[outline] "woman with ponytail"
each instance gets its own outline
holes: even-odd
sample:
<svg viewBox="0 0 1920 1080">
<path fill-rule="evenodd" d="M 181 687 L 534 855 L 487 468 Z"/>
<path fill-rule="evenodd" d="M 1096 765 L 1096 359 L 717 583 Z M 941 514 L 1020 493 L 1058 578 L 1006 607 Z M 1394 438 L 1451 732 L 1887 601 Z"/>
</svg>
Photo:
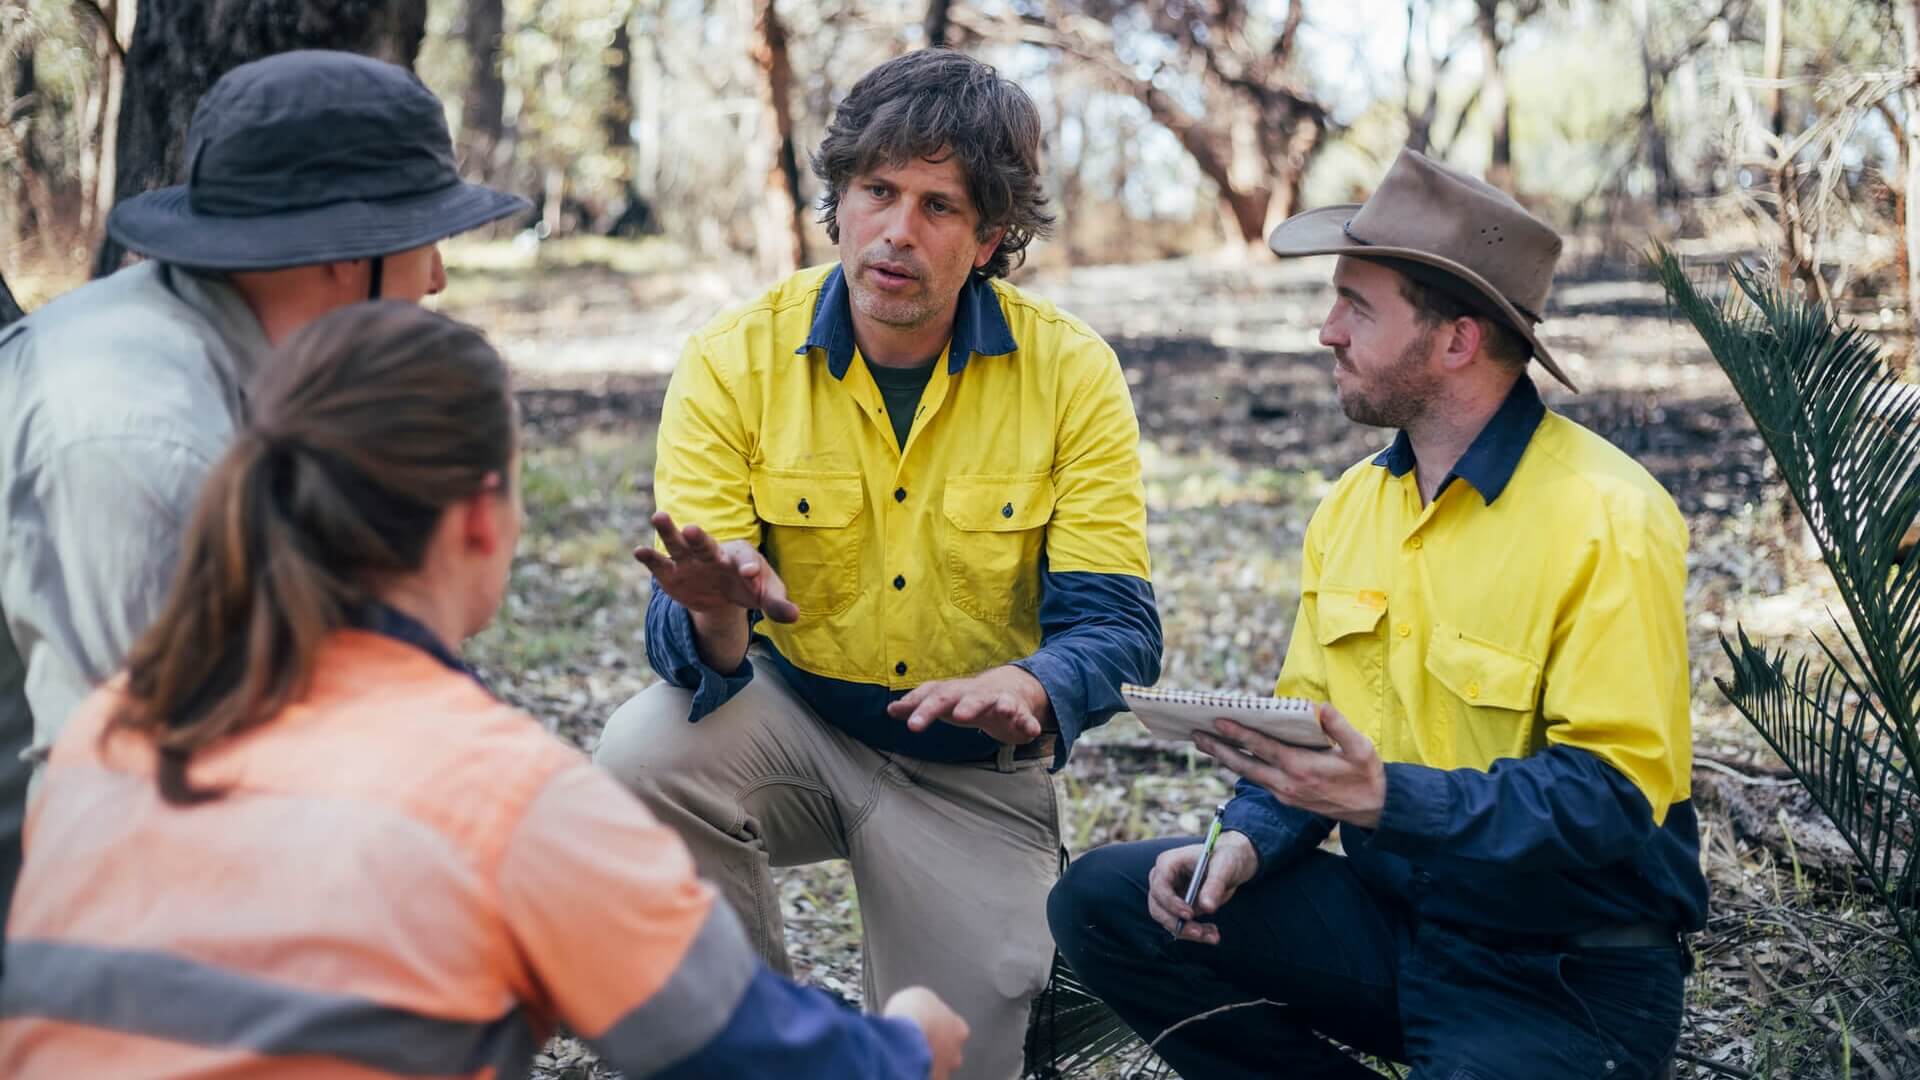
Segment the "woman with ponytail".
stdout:
<svg viewBox="0 0 1920 1080">
<path fill-rule="evenodd" d="M 679 842 L 614 781 L 488 692 L 454 654 L 498 609 L 521 524 L 512 402 L 505 364 L 477 331 L 412 305 L 368 302 L 326 315 L 289 339 L 249 391 L 252 422 L 207 480 L 186 535 L 179 569 L 163 612 L 131 651 L 126 671 L 78 709 L 54 750 L 28 815 L 25 867 L 13 905 L 0 992 L 0 1074 L 9 1077 L 520 1076 L 554 1027 L 565 1024 L 628 1076 L 944 1077 L 958 1062 L 966 1026 L 927 990 L 902 991 L 880 1017 L 862 1017 L 768 972 Z"/>
</svg>

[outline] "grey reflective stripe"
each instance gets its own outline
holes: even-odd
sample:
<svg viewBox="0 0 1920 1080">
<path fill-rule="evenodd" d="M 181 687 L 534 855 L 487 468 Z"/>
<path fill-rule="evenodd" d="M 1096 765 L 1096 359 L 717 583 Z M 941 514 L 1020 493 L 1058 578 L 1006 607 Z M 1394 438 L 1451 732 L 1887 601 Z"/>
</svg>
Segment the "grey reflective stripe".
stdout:
<svg viewBox="0 0 1920 1080">
<path fill-rule="evenodd" d="M 630 1080 L 642 1080 L 687 1058 L 711 1041 L 726 1025 L 755 975 L 759 961 L 730 906 L 716 900 L 694 941 L 665 984 L 655 994 L 617 1020 L 602 1036 L 587 1040 Z"/>
<path fill-rule="evenodd" d="M 526 1015 L 518 1006 L 493 1021 L 463 1021 L 431 1017 L 353 996 L 299 989 L 161 952 L 113 949 L 39 940 L 18 940 L 5 943 L 4 980 L 0 980 L 0 1018 L 34 1017 L 203 1046 L 238 1049 L 274 1056 L 321 1055 L 400 1075 L 429 1076 L 469 1073 L 491 1066 L 508 1076 L 527 1074 L 536 1048 Z"/>
</svg>

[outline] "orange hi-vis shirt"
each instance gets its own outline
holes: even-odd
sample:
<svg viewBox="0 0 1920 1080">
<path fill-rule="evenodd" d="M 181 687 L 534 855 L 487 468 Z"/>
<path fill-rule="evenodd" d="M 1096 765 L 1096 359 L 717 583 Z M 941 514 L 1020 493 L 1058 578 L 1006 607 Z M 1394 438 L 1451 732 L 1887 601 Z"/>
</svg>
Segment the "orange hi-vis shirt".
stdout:
<svg viewBox="0 0 1920 1080">
<path fill-rule="evenodd" d="M 85 701 L 56 745 L 27 819 L 25 864 L 11 915 L 0 994 L 0 1076 L 12 1078 L 175 1077 L 521 1077 L 552 1028 L 564 1023 L 630 1076 L 713 1075 L 719 1061 L 760 1059 L 766 1075 L 925 1076 L 926 1046 L 911 1024 L 861 1017 L 775 978 L 757 961 L 731 912 L 696 875 L 685 845 L 607 775 L 426 650 L 382 634 L 347 629 L 324 644 L 308 694 L 276 719 L 193 757 L 192 780 L 227 792 L 197 807 L 170 806 L 158 796 L 152 744 L 133 733 L 100 738 L 119 693 L 110 686 Z M 812 1019 L 805 1046 L 767 1032 L 767 1013 Z"/>
</svg>

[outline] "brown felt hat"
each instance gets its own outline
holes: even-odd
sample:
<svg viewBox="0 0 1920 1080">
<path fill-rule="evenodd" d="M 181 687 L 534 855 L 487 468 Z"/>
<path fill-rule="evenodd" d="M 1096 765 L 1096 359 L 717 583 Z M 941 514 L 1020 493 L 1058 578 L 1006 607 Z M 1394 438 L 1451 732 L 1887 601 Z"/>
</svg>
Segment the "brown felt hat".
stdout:
<svg viewBox="0 0 1920 1080">
<path fill-rule="evenodd" d="M 1544 368 L 1570 389 L 1578 391 L 1533 330 L 1547 299 L 1562 241 L 1553 229 L 1527 212 L 1511 196 L 1478 179 L 1438 164 L 1414 150 L 1403 149 L 1379 186 L 1364 203 L 1329 206 L 1299 214 L 1281 223 L 1268 238 L 1273 252 L 1284 257 L 1331 254 L 1410 261 L 1442 270 L 1487 299 L 1509 327 L 1522 336 Z"/>
</svg>

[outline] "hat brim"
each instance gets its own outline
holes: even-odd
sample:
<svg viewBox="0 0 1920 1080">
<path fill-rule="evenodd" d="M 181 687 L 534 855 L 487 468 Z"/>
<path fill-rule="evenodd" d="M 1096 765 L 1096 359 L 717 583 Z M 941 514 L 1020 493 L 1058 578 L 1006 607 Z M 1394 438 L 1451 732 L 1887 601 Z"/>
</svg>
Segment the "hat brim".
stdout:
<svg viewBox="0 0 1920 1080">
<path fill-rule="evenodd" d="M 131 250 L 164 262 L 195 269 L 217 271 L 268 270 L 389 255 L 421 247 L 532 208 L 522 197 L 463 182 L 426 193 L 381 201 L 347 201 L 286 212 L 243 217 L 205 215 L 192 210 L 184 184 L 135 195 L 114 208 L 108 221 L 108 233 Z"/>
<path fill-rule="evenodd" d="M 1362 204 L 1339 204 L 1301 213 L 1280 223 L 1267 238 L 1270 249 L 1281 258 L 1326 255 L 1397 258 L 1421 263 L 1451 273 L 1483 295 L 1503 313 L 1508 326 L 1526 340 L 1542 366 L 1571 391 L 1580 392 L 1535 333 L 1531 321 L 1479 274 L 1462 264 L 1416 249 L 1363 243 L 1352 238 L 1345 229 Z"/>
</svg>

